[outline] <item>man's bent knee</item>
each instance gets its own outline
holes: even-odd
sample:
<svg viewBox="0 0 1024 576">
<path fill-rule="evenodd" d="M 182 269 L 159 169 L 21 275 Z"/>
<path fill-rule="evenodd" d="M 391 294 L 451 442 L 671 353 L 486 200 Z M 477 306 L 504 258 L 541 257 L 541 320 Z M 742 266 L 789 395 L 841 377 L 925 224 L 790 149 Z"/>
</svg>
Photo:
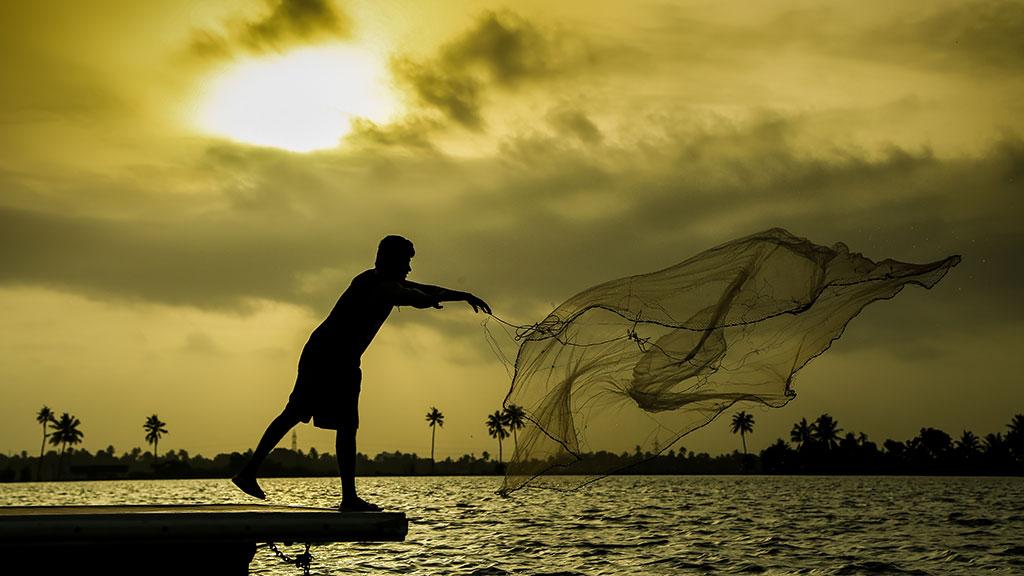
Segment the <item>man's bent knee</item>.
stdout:
<svg viewBox="0 0 1024 576">
<path fill-rule="evenodd" d="M 294 426 L 303 421 L 302 417 L 295 408 L 288 404 L 284 409 L 277 417 L 276 420 L 282 424 L 289 424 L 290 426 Z"/>
</svg>

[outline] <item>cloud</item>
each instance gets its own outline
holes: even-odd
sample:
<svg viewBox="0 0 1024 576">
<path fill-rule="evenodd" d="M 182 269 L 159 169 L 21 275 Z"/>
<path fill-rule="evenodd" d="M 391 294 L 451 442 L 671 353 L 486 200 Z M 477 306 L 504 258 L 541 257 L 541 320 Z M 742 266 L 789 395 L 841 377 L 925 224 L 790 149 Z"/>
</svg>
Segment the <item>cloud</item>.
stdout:
<svg viewBox="0 0 1024 576">
<path fill-rule="evenodd" d="M 354 119 L 351 126 L 351 131 L 346 137 L 346 141 L 360 147 L 382 146 L 387 147 L 403 147 L 421 151 L 430 151 L 436 149 L 430 138 L 444 127 L 439 121 L 430 118 L 409 116 L 394 122 L 385 124 L 378 124 L 367 119 L 359 118 Z"/>
<path fill-rule="evenodd" d="M 224 354 L 222 347 L 207 333 L 198 331 L 192 331 L 187 334 L 185 341 L 181 348 L 182 351 L 191 354 L 206 356 L 220 356 Z"/>
<path fill-rule="evenodd" d="M 200 57 L 214 59 L 230 57 L 238 48 L 256 54 L 282 50 L 297 45 L 310 44 L 327 39 L 343 39 L 350 36 L 352 24 L 347 15 L 340 11 L 331 0 L 267 0 L 268 13 L 254 21 L 234 21 L 226 25 L 229 31 L 222 33 L 206 30 L 198 30 L 193 33 L 190 53 Z"/>
<path fill-rule="evenodd" d="M 287 299 L 288 280 L 280 281 L 291 274 L 282 268 L 271 279 L 255 273 L 254 263 L 259 260 L 269 263 L 260 253 L 268 247 L 254 238 L 255 243 L 230 248 L 231 240 L 218 236 L 219 225 L 213 223 L 176 226 L 167 222 L 138 220 L 126 221 L 93 217 L 72 217 L 0 208 L 0 223 L 4 245 L 0 252 L 5 265 L 0 273 L 0 281 L 15 285 L 28 283 L 77 292 L 103 299 L 148 301 L 207 308 L 244 308 L 246 299 L 263 294 L 275 299 Z M 282 260 L 279 265 L 289 267 Z"/>
<path fill-rule="evenodd" d="M 706 65 L 723 67 L 727 70 L 756 69 L 782 62 L 792 65 L 794 53 L 810 57 L 812 61 L 800 61 L 799 66 L 819 66 L 822 57 L 847 59 L 919 70 L 975 76 L 987 76 L 1024 67 L 1024 4 L 1011 0 L 975 0 L 944 5 L 890 4 L 880 6 L 870 3 L 855 4 L 825 3 L 781 11 L 753 12 L 745 18 L 707 18 L 707 11 L 700 18 L 684 7 L 665 7 L 646 45 L 649 54 L 672 54 L 674 60 L 691 66 Z"/>
<path fill-rule="evenodd" d="M 604 136 L 599 129 L 584 112 L 568 107 L 563 106 L 554 109 L 549 112 L 546 118 L 549 124 L 558 131 L 575 137 L 586 143 L 599 143 Z"/>
<path fill-rule="evenodd" d="M 304 42 L 325 37 L 344 37 L 350 32 L 350 22 L 333 5 L 329 0 L 281 0 L 275 4 L 271 0 L 272 12 L 263 19 L 246 25 L 244 35 L 240 38 L 254 51 L 265 51 L 269 49 L 279 49 L 281 45 L 297 41 Z"/>
<path fill-rule="evenodd" d="M 394 58 L 391 68 L 400 85 L 405 87 L 420 105 L 434 109 L 461 126 L 478 129 L 483 125 L 481 110 L 485 102 L 487 93 L 496 88 L 513 92 L 525 84 L 567 73 L 593 59 L 589 49 L 577 40 L 538 28 L 535 24 L 510 12 L 489 12 L 482 15 L 471 28 L 441 48 L 435 57 L 422 61 L 403 56 Z"/>
<path fill-rule="evenodd" d="M 989 71 L 996 72 L 1024 68 L 1024 3 L 1006 0 L 983 0 L 966 3 L 958 3 L 920 18 L 906 19 L 882 26 L 872 31 L 863 38 L 862 48 L 875 57 L 888 59 L 894 56 L 904 61 L 925 63 L 931 66 L 957 69 L 963 71 Z"/>
<path fill-rule="evenodd" d="M 392 70 L 401 83 L 410 88 L 420 104 L 437 109 L 454 122 L 470 128 L 478 128 L 483 124 L 480 111 L 483 82 L 462 71 L 449 71 L 442 68 L 414 62 L 407 59 L 396 59 L 392 64 Z"/>
<path fill-rule="evenodd" d="M 43 285 L 115 301 L 147 301 L 200 308 L 245 311 L 250 301 L 275 300 L 325 311 L 352 276 L 371 265 L 374 245 L 385 234 L 400 231 L 418 243 L 413 279 L 480 292 L 504 318 L 530 322 L 577 291 L 613 278 L 662 268 L 729 239 L 777 225 L 821 243 L 843 242 L 871 257 L 925 262 L 961 252 L 966 259 L 937 290 L 947 304 L 960 297 L 957 310 L 970 309 L 971 321 L 962 318 L 956 325 L 1004 322 L 1013 314 L 1017 288 L 1024 280 L 1016 251 L 1024 237 L 1013 193 L 1024 168 L 1024 143 L 1010 136 L 981 155 L 939 158 L 928 151 L 893 148 L 874 155 L 852 149 L 809 153 L 799 147 L 801 119 L 770 116 L 745 124 L 723 123 L 699 130 L 651 129 L 644 141 L 583 143 L 555 131 L 508 138 L 497 156 L 462 160 L 436 150 L 423 154 L 371 150 L 304 156 L 236 146 L 214 147 L 203 159 L 203 172 L 219 183 L 220 194 L 205 199 L 199 212 L 193 200 L 176 204 L 153 200 L 158 212 L 139 204 L 136 215 L 109 216 L 57 206 L 50 209 L 0 208 L 0 284 Z M 78 201 L 88 206 L 97 184 L 83 182 Z M 962 297 L 945 288 L 964 281 Z M 474 328 L 451 326 L 452 331 L 469 334 Z M 18 195 L 44 188 L 37 183 Z M 416 315 L 398 321 L 421 322 Z"/>
<path fill-rule="evenodd" d="M 476 25 L 442 50 L 439 65 L 450 71 L 468 67 L 477 67 L 492 81 L 498 84 L 510 86 L 532 78 L 553 73 L 561 69 L 565 64 L 554 50 L 556 46 L 556 40 L 541 33 L 536 26 L 524 19 L 511 13 L 487 13 L 480 18 Z"/>
<path fill-rule="evenodd" d="M 0 125 L 15 125 L 45 122 L 59 122 L 80 123 L 86 125 L 97 122 L 99 118 L 112 118 L 123 114 L 123 110 L 131 105 L 124 96 L 105 83 L 102 73 L 84 65 L 41 54 L 25 53 L 19 56 L 17 66 L 0 66 L 0 84 L 17 88 L 0 91 Z M 47 70 L 46 74 L 40 75 L 28 86 L 25 81 L 26 70 Z"/>
<path fill-rule="evenodd" d="M 490 274 L 501 278 L 487 287 L 504 299 L 549 303 L 552 307 L 579 290 L 612 278 L 659 269 L 729 239 L 777 225 L 821 243 L 843 241 L 870 257 L 925 262 L 962 252 L 966 259 L 937 290 L 940 302 L 971 318 L 954 321 L 958 326 L 1003 324 L 1014 299 L 1012 287 L 1024 282 L 1015 254 L 1024 237 L 1012 192 L 1024 159 L 1018 138 L 996 143 L 984 155 L 941 159 L 926 150 L 892 148 L 877 155 L 851 150 L 814 154 L 799 151 L 799 121 L 772 118 L 735 130 L 725 126 L 704 132 L 653 138 L 633 152 L 602 147 L 596 156 L 568 147 L 561 138 L 534 136 L 514 149 L 524 155 L 513 165 L 521 168 L 502 175 L 502 192 L 483 194 L 473 202 L 476 210 L 501 214 L 507 226 L 494 225 L 461 241 L 466 262 L 495 261 L 495 244 L 501 245 L 499 264 Z M 962 281 L 963 295 L 951 290 L 950 285 Z"/>
</svg>

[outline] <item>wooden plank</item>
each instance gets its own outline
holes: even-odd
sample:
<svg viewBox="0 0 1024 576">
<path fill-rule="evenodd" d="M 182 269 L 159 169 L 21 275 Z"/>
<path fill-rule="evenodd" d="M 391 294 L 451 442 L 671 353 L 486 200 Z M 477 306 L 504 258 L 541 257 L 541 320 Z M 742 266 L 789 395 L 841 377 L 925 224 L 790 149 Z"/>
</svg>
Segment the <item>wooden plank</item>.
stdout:
<svg viewBox="0 0 1024 576">
<path fill-rule="evenodd" d="M 372 512 L 342 513 L 332 509 L 284 506 L 222 504 L 215 505 L 60 506 L 18 507 L 0 507 L 0 547 L 21 546 L 36 543 L 51 546 L 63 543 L 116 542 L 137 543 L 144 542 L 199 541 L 207 543 L 224 542 L 298 542 L 403 541 L 409 525 L 403 512 Z"/>
</svg>

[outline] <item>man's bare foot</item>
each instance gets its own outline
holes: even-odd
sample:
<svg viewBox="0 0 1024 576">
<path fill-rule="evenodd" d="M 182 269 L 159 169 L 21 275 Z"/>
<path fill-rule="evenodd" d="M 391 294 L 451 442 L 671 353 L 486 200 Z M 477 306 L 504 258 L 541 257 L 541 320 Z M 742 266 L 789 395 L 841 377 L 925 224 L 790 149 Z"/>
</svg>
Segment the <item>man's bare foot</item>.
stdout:
<svg viewBox="0 0 1024 576">
<path fill-rule="evenodd" d="M 233 476 L 231 480 L 240 490 L 253 497 L 262 500 L 266 500 L 266 495 L 259 485 L 255 477 L 251 477 L 240 473 Z"/>
<path fill-rule="evenodd" d="M 374 504 L 368 502 L 358 497 L 343 500 L 339 508 L 340 512 L 372 512 L 381 511 L 380 507 Z"/>
</svg>

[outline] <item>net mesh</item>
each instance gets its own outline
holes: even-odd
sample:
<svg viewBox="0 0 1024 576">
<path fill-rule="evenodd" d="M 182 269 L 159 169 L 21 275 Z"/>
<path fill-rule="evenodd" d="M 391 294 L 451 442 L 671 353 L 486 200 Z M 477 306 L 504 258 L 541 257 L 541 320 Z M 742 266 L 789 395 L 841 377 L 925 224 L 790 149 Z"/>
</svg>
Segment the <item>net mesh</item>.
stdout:
<svg viewBox="0 0 1024 576">
<path fill-rule="evenodd" d="M 637 463 L 667 449 L 687 433 L 707 424 L 736 403 L 755 403 L 779 408 L 794 398 L 794 374 L 841 336 L 848 323 L 870 302 L 894 297 L 909 282 L 930 288 L 961 260 L 958 255 L 924 265 L 885 260 L 877 263 L 838 244 L 831 247 L 817 245 L 777 228 L 722 244 L 664 270 L 610 281 L 583 291 L 563 303 L 537 324 L 517 327 L 518 351 L 511 365 L 511 386 L 504 405 L 523 408 L 525 427 L 516 434 L 516 445 L 500 492 L 505 494 L 526 486 L 571 489 Z M 602 458 L 602 452 L 592 452 L 592 437 L 637 442 L 633 456 Z"/>
</svg>

